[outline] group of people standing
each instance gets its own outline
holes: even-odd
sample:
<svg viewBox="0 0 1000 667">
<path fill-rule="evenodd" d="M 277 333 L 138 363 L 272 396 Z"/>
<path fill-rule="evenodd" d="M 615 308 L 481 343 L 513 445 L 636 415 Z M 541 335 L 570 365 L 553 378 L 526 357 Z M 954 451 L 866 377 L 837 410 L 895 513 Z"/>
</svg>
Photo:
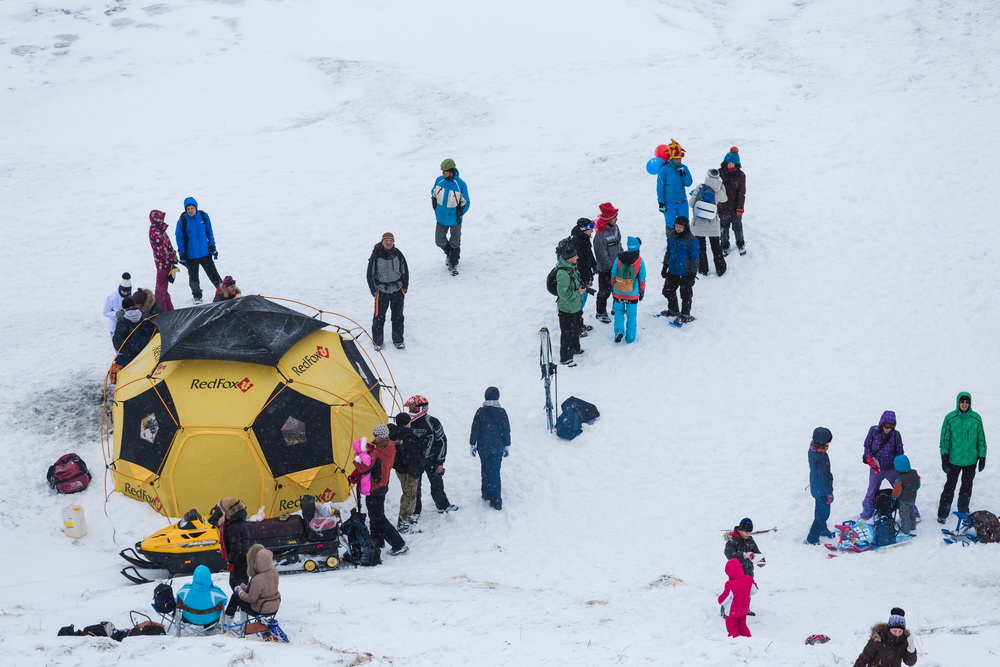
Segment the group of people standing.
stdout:
<svg viewBox="0 0 1000 667">
<path fill-rule="evenodd" d="M 746 180 L 737 146 L 732 147 L 718 169 L 710 169 L 702 183 L 687 193 L 693 182 L 690 171 L 682 161 L 686 151 L 675 141 L 657 148 L 657 205 L 665 220 L 666 246 L 660 274 L 664 281 L 662 292 L 668 307 L 660 313 L 680 325 L 690 322 L 694 283 L 698 275 L 709 274 L 707 247 L 711 246 L 717 276 L 725 275 L 732 229 L 739 254 L 747 254 L 742 221 L 746 191 Z M 636 340 L 638 303 L 644 299 L 646 288 L 646 265 L 640 254 L 642 239 L 637 236 L 626 236 L 624 243 L 618 225 L 618 209 L 605 201 L 594 219 L 580 218 L 567 237 L 558 244 L 555 282 L 560 331 L 560 364 L 575 367 L 576 357 L 584 352 L 579 341 L 594 329 L 583 321 L 583 313 L 588 294 L 596 293 L 596 319 L 602 323 L 614 323 L 614 341 L 631 343 Z M 606 310 L 609 297 L 612 301 L 612 315 Z M 596 277 L 596 292 L 592 286 Z"/>
</svg>

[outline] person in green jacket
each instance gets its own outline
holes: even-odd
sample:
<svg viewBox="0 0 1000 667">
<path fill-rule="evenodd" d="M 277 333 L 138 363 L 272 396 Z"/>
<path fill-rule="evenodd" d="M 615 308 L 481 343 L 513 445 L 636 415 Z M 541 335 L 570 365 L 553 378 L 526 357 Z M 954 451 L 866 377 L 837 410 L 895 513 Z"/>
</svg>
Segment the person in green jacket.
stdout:
<svg viewBox="0 0 1000 667">
<path fill-rule="evenodd" d="M 557 248 L 556 283 L 557 305 L 560 329 L 560 363 L 573 368 L 576 364 L 573 357 L 584 352 L 580 347 L 580 335 L 583 323 L 582 316 L 582 296 L 586 289 L 582 284 L 577 265 L 579 259 L 575 244 L 571 239 L 563 239 Z"/>
<path fill-rule="evenodd" d="M 946 475 L 946 481 L 940 499 L 938 511 L 938 522 L 944 524 L 950 512 L 956 485 L 960 473 L 962 480 L 958 495 L 958 512 L 969 513 L 974 478 L 977 470 L 981 472 L 985 468 L 987 447 L 982 421 L 979 414 L 971 410 L 971 394 L 962 391 L 957 397 L 957 409 L 946 416 L 943 422 L 940 439 L 940 451 L 942 468 Z"/>
</svg>

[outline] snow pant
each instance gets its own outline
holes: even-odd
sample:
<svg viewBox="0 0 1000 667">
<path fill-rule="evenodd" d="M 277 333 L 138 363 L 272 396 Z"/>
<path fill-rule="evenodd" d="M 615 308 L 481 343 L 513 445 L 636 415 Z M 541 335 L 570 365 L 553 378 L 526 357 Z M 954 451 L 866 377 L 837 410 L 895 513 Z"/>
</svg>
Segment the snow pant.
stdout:
<svg viewBox="0 0 1000 667">
<path fill-rule="evenodd" d="M 409 525 L 416 506 L 418 487 L 420 478 L 419 475 L 412 475 L 401 473 L 397 470 L 396 474 L 402 490 L 402 494 L 400 498 L 399 515 L 397 523 L 398 527 L 402 528 Z"/>
<path fill-rule="evenodd" d="M 431 495 L 437 509 L 440 511 L 446 510 L 451 504 L 444 490 L 443 477 L 444 473 L 435 472 L 438 465 L 438 463 L 426 465 L 424 472 L 429 482 L 431 490 Z M 422 511 L 422 477 L 418 479 L 418 486 L 416 496 L 415 514 L 420 515 Z"/>
<path fill-rule="evenodd" d="M 206 275 L 217 289 L 221 285 L 222 280 L 210 254 L 200 258 L 188 258 L 186 262 L 189 278 L 189 284 L 194 298 L 198 299 L 202 298 L 202 291 L 199 279 L 199 266 L 204 268 Z"/>
<path fill-rule="evenodd" d="M 498 504 L 501 500 L 502 485 L 500 472 L 503 456 L 503 449 L 486 451 L 479 449 L 478 454 L 481 465 L 481 493 L 482 499 Z"/>
<path fill-rule="evenodd" d="M 637 301 L 626 301 L 614 299 L 613 307 L 614 317 L 614 330 L 616 334 L 624 334 L 625 342 L 630 344 L 636 340 L 636 334 L 637 324 L 636 319 Z"/>
<path fill-rule="evenodd" d="M 966 466 L 960 466 L 950 465 L 946 473 L 946 480 L 939 502 L 938 519 L 947 519 L 950 512 L 954 497 L 955 489 L 960 473 L 962 478 L 958 496 L 958 512 L 969 513 L 974 479 L 976 472 L 976 463 Z"/>
<path fill-rule="evenodd" d="M 883 480 L 887 480 L 891 484 L 897 479 L 898 473 L 892 468 L 877 473 L 873 469 L 869 468 L 869 487 L 863 500 L 861 516 L 862 520 L 867 520 L 872 517 L 874 510 L 873 503 L 874 495 L 879 489 Z M 913 509 L 916 517 L 920 516 L 918 508 L 914 505 Z M 949 496 L 949 507 L 951 501 Z"/>
<path fill-rule="evenodd" d="M 459 262 L 461 239 L 461 222 L 453 226 L 436 225 L 435 238 L 436 245 L 443 250 L 446 256 L 446 264 L 449 266 L 457 266 Z"/>
<path fill-rule="evenodd" d="M 814 518 L 807 537 L 807 541 L 813 543 L 818 542 L 820 536 L 830 532 L 827 526 L 827 522 L 831 513 L 831 506 L 827 503 L 827 498 L 825 497 L 815 498 Z"/>
<path fill-rule="evenodd" d="M 681 216 L 685 217 L 689 217 L 689 207 L 686 199 L 676 203 L 667 203 L 663 213 L 665 221 L 666 233 L 667 239 L 672 235 L 674 223 L 677 217 Z"/>
<path fill-rule="evenodd" d="M 897 514 L 899 527 L 900 532 L 904 534 L 911 534 L 915 529 L 916 524 L 914 510 L 914 503 L 906 501 L 899 501 Z"/>
<path fill-rule="evenodd" d="M 574 355 L 581 352 L 580 341 L 580 335 L 583 323 L 582 310 L 575 313 L 566 313 L 560 310 L 558 314 L 560 329 L 560 362 L 567 362 L 571 360 Z"/>
<path fill-rule="evenodd" d="M 385 493 L 374 493 L 366 497 L 366 501 L 372 538 L 380 547 L 384 542 L 388 542 L 394 551 L 405 547 L 405 542 L 396 529 L 386 517 L 384 508 L 385 498 Z"/>
<path fill-rule="evenodd" d="M 154 294 L 158 303 L 165 313 L 174 310 L 168 291 L 169 281 L 168 279 L 170 270 L 157 269 Z"/>
<path fill-rule="evenodd" d="M 745 246 L 745 241 L 743 233 L 742 216 L 733 214 L 720 214 L 721 234 L 721 246 L 723 250 L 728 250 L 730 246 L 730 226 L 734 232 L 737 249 L 741 249 Z"/>
<path fill-rule="evenodd" d="M 744 637 L 751 637 L 751 635 L 746 622 L 746 616 L 742 616 L 736 617 L 730 614 L 726 616 L 725 621 L 726 628 L 728 632 L 728 636 L 734 638 L 743 636 Z"/>
<path fill-rule="evenodd" d="M 277 612 L 269 614 L 264 614 L 261 612 L 253 609 L 250 604 L 244 601 L 240 600 L 238 602 L 238 608 L 249 616 L 267 616 L 274 617 Z"/>
<path fill-rule="evenodd" d="M 693 293 L 694 276 L 677 276 L 668 272 L 662 293 L 668 302 L 668 310 L 679 312 L 685 315 L 690 315 Z M 678 287 L 680 288 L 681 307 L 678 311 L 677 293 Z"/>
<path fill-rule="evenodd" d="M 374 313 L 372 327 L 372 337 L 375 344 L 381 347 L 384 341 L 384 329 L 386 313 L 391 308 L 392 342 L 396 344 L 404 343 L 404 294 L 402 290 L 389 293 L 378 290 L 374 298 Z"/>
<path fill-rule="evenodd" d="M 711 246 L 716 273 L 721 276 L 726 272 L 727 268 L 725 257 L 723 255 L 719 237 L 707 237 Z M 708 274 L 707 248 L 709 244 L 706 243 L 706 237 L 697 237 L 700 245 L 699 271 L 703 274 Z"/>
<path fill-rule="evenodd" d="M 596 297 L 596 310 L 598 315 L 607 315 L 607 301 L 611 294 L 611 274 L 610 269 L 607 271 L 597 271 L 598 283 L 598 289 Z"/>
<path fill-rule="evenodd" d="M 229 584 L 233 592 L 227 604 L 225 611 L 225 615 L 229 616 L 233 616 L 239 607 L 241 601 L 238 595 L 235 591 L 236 587 L 242 584 L 249 584 L 249 578 L 247 575 L 245 566 L 241 571 L 234 571 L 229 573 Z"/>
</svg>

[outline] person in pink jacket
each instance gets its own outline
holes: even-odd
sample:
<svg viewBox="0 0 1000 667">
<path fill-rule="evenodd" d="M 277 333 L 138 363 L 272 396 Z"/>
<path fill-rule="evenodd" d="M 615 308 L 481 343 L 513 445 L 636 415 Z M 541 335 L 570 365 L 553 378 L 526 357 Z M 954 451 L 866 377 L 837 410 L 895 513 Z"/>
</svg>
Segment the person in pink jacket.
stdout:
<svg viewBox="0 0 1000 667">
<path fill-rule="evenodd" d="M 172 280 L 172 276 L 176 274 L 176 266 L 178 262 L 178 256 L 166 231 L 168 226 L 165 222 L 165 212 L 157 210 L 152 210 L 149 215 L 150 222 L 149 239 L 153 253 L 156 270 L 155 296 L 158 303 L 165 313 L 174 310 L 168 291 L 168 285 Z"/>
<path fill-rule="evenodd" d="M 725 571 L 729 578 L 722 593 L 718 598 L 718 603 L 722 605 L 722 611 L 729 637 L 751 636 L 746 621 L 750 603 L 750 597 L 756 593 L 758 588 L 753 578 L 745 573 L 739 559 L 732 558 L 725 564 Z"/>
<path fill-rule="evenodd" d="M 352 446 L 356 454 L 354 461 L 368 467 L 372 466 L 372 460 L 369 451 L 368 439 L 365 436 L 352 442 Z M 358 486 L 360 494 L 364 496 L 369 496 L 371 492 L 371 474 L 366 472 L 360 476 Z"/>
</svg>

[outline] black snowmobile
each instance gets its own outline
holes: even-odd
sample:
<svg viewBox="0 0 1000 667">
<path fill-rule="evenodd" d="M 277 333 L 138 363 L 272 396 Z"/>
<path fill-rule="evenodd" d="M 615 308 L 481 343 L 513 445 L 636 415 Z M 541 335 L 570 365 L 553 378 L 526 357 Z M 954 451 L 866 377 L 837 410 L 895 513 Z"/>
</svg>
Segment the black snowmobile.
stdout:
<svg viewBox="0 0 1000 667">
<path fill-rule="evenodd" d="M 155 580 L 144 576 L 139 570 L 162 570 L 170 577 L 192 573 L 197 566 L 205 565 L 213 572 L 225 572 L 226 564 L 219 552 L 219 535 L 217 526 L 222 512 L 215 508 L 207 521 L 194 509 L 188 511 L 180 521 L 154 533 L 136 544 L 134 548 L 126 548 L 119 553 L 131 565 L 121 570 L 123 576 L 136 583 L 150 583 Z M 277 518 L 247 522 L 251 542 L 260 543 L 274 554 L 275 567 L 280 573 L 312 572 L 336 569 L 340 565 L 341 551 L 341 533 L 338 521 L 330 528 L 318 531 L 308 527 L 316 512 L 315 498 L 304 495 L 301 501 L 302 516 L 295 514 Z"/>
</svg>

